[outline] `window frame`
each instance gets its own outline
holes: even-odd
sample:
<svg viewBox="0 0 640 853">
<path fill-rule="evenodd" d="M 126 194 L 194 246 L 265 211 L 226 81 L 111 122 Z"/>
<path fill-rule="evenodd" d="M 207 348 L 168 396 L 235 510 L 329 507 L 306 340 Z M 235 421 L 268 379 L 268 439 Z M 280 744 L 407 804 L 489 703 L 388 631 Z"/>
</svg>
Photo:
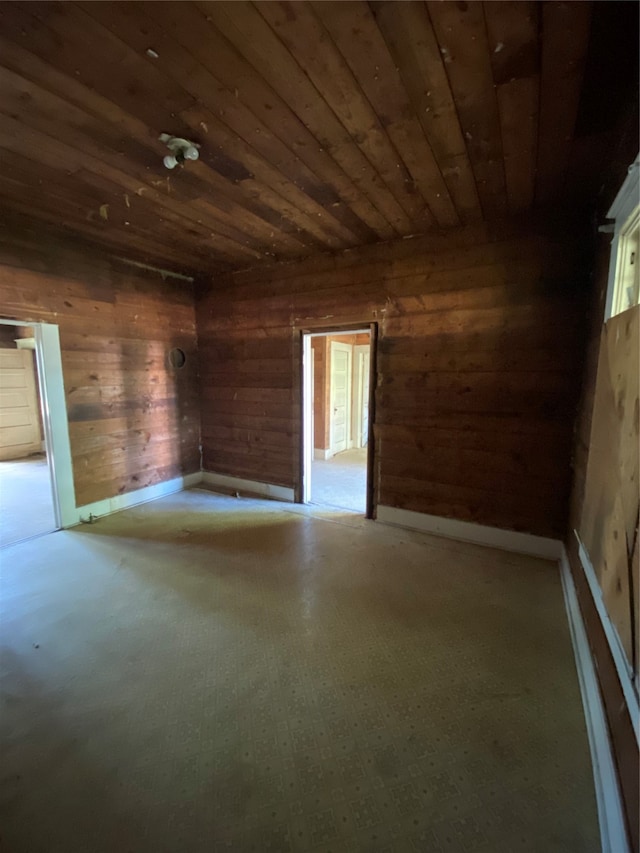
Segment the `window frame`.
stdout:
<svg viewBox="0 0 640 853">
<path fill-rule="evenodd" d="M 604 321 L 606 322 L 612 317 L 626 309 L 620 307 L 621 298 L 620 283 L 623 266 L 623 262 L 626 252 L 625 239 L 634 229 L 640 220 L 640 152 L 629 167 L 627 176 L 607 214 L 607 218 L 614 220 L 609 269 Z"/>
</svg>

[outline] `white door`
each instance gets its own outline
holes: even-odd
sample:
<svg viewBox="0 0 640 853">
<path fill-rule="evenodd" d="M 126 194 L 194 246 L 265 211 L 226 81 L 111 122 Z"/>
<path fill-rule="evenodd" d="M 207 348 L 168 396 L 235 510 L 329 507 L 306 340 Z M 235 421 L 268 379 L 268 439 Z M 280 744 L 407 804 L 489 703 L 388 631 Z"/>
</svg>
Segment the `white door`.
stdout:
<svg viewBox="0 0 640 853">
<path fill-rule="evenodd" d="M 35 374 L 32 351 L 27 349 L 0 349 L 0 460 L 20 459 L 41 450 L 42 444 L 41 439 Z"/>
<path fill-rule="evenodd" d="M 366 447 L 368 443 L 369 419 L 369 400 L 370 378 L 370 347 L 366 346 L 365 351 L 358 353 L 359 383 L 360 397 L 359 404 L 361 415 L 359 427 L 359 447 Z"/>
<path fill-rule="evenodd" d="M 354 446 L 361 448 L 366 447 L 368 443 L 369 411 L 370 357 L 370 345 L 355 345 L 354 351 L 353 408 L 353 426 Z"/>
<path fill-rule="evenodd" d="M 352 345 L 331 341 L 331 345 L 330 390 L 330 446 L 332 455 L 346 450 L 350 445 L 350 418 Z"/>
</svg>

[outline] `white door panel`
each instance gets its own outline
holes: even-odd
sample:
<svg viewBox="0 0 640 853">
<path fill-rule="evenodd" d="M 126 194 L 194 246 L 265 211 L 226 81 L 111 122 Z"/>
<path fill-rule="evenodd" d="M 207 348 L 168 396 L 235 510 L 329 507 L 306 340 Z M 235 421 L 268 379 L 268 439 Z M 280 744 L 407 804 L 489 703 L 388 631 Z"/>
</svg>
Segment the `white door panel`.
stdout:
<svg viewBox="0 0 640 853">
<path fill-rule="evenodd" d="M 354 381 L 353 404 L 353 429 L 355 447 L 366 447 L 368 443 L 369 407 L 370 361 L 370 345 L 358 345 L 354 347 Z"/>
<path fill-rule="evenodd" d="M 0 459 L 6 460 L 24 457 L 41 449 L 40 425 L 33 354 L 31 350 L 8 350 L 0 350 Z"/>
<path fill-rule="evenodd" d="M 330 390 L 330 447 L 333 454 L 346 450 L 350 444 L 349 426 L 350 420 L 351 374 L 352 345 L 331 341 Z"/>
</svg>

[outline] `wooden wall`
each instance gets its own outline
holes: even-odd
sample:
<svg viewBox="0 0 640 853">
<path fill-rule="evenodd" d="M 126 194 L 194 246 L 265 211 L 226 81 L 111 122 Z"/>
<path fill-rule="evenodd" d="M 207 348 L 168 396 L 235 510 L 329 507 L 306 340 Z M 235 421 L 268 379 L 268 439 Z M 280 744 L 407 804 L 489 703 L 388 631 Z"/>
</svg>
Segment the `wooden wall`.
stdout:
<svg viewBox="0 0 640 853">
<path fill-rule="evenodd" d="M 638 351 L 639 308 L 626 312 L 603 324 L 609 265 L 611 236 L 598 234 L 593 264 L 593 288 L 590 329 L 574 448 L 574 468 L 567 539 L 567 548 L 580 604 L 599 678 L 627 817 L 632 849 L 640 847 L 640 786 L 639 781 L 640 761 L 631 719 L 605 633 L 582 567 L 573 530 L 577 530 L 588 552 L 603 592 L 603 601 L 620 637 L 630 664 L 638 668 L 638 590 L 640 586 L 638 575 Z"/>
<path fill-rule="evenodd" d="M 53 323 L 59 325 L 77 506 L 108 498 L 199 469 L 199 418 L 197 356 L 192 284 L 126 265 L 93 248 L 32 234 L 28 229 L 4 230 L 0 235 L 0 308 L 2 318 Z M 166 368 L 166 352 L 176 345 L 187 353 L 187 364 L 179 373 Z"/>
<path fill-rule="evenodd" d="M 637 560 L 634 567 L 633 555 L 637 547 L 637 534 L 640 505 L 639 477 L 640 427 L 639 419 L 640 403 L 639 365 L 640 359 L 640 308 L 636 307 L 611 318 L 602 329 L 600 343 L 583 499 L 577 524 L 578 533 L 588 552 L 603 593 L 603 600 L 620 639 L 629 663 L 638 672 L 638 635 L 632 589 L 638 589 Z"/>
<path fill-rule="evenodd" d="M 570 451 L 583 343 L 584 282 L 574 263 L 574 251 L 568 242 L 546 236 L 530 224 L 467 228 L 445 235 L 422 237 L 248 271 L 200 283 L 197 310 L 202 371 L 202 420 L 204 469 L 299 489 L 300 429 L 300 330 L 377 321 L 379 328 L 374 480 L 377 503 L 547 536 L 564 535 L 569 489 Z"/>
<path fill-rule="evenodd" d="M 578 530 L 599 574 L 610 616 L 626 646 L 630 664 L 633 656 L 631 625 L 639 626 L 638 600 L 629 595 L 629 578 L 638 576 L 637 553 L 625 580 L 620 577 L 622 547 L 628 551 L 629 522 L 622 520 L 619 510 L 621 501 L 630 507 L 634 476 L 636 500 L 638 495 L 637 465 L 638 441 L 631 436 L 621 443 L 625 425 L 638 426 L 638 416 L 633 397 L 633 361 L 638 369 L 638 344 L 631 339 L 638 333 L 634 325 L 627 328 L 629 317 L 620 316 L 603 326 L 611 249 L 611 235 L 598 233 L 595 227 L 606 221 L 606 214 L 628 174 L 628 167 L 639 151 L 637 73 L 633 78 L 633 91 L 627 93 L 626 109 L 614 133 L 615 140 L 596 187 L 593 157 L 585 162 L 592 174 L 589 185 L 596 195 L 591 203 L 595 211 L 593 230 L 584 241 L 583 251 L 590 269 L 591 280 L 586 353 L 573 452 L 573 472 L 569 520 L 566 543 L 570 564 L 603 698 L 627 819 L 632 850 L 640 850 L 640 756 L 629 711 L 608 641 L 579 557 L 574 530 Z M 623 461 L 624 471 L 619 471 L 620 451 L 624 447 L 633 453 Z M 623 355 L 624 369 L 611 371 L 610 354 L 617 365 Z M 626 484 L 618 495 L 614 494 L 622 479 Z M 634 512 L 632 508 L 622 514 L 628 519 Z M 635 583 L 633 596 L 637 596 L 639 583 Z"/>
</svg>

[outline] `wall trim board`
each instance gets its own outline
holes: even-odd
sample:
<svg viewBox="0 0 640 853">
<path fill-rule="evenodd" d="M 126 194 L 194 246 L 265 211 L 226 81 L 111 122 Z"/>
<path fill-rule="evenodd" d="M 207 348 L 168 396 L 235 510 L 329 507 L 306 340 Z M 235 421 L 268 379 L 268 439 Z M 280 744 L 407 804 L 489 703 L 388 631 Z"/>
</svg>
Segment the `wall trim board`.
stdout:
<svg viewBox="0 0 640 853">
<path fill-rule="evenodd" d="M 317 460 L 323 460 L 325 461 L 331 458 L 334 455 L 330 449 L 324 449 L 314 448 L 313 454 L 313 458 Z"/>
<path fill-rule="evenodd" d="M 427 533 L 453 539 L 496 548 L 507 551 L 556 560 L 561 556 L 562 542 L 559 540 L 462 521 L 381 505 L 377 506 L 377 521 L 387 524 L 418 530 Z"/>
<path fill-rule="evenodd" d="M 602 595 L 602 591 L 588 553 L 577 532 L 574 528 L 574 534 L 577 541 L 579 558 L 597 612 L 601 622 L 602 626 L 616 670 L 631 720 L 637 744 L 640 748 L 640 703 L 632 682 L 632 670 L 628 663 L 617 632 L 607 612 Z"/>
<path fill-rule="evenodd" d="M 129 492 L 79 507 L 76 507 L 74 520 L 64 526 L 65 528 L 74 526 L 87 521 L 91 515 L 97 518 L 108 515 L 179 492 L 196 485 L 202 481 L 202 471 L 193 473 L 174 478 Z"/>
<path fill-rule="evenodd" d="M 603 853 L 626 853 L 630 850 L 618 778 L 610 740 L 604 706 L 581 612 L 566 550 L 563 545 L 559 567 L 564 599 L 580 688 L 591 755 L 602 848 Z"/>
<path fill-rule="evenodd" d="M 215 486 L 234 491 L 245 492 L 280 501 L 295 502 L 295 494 L 293 488 L 230 476 L 203 470 L 201 480 L 206 485 Z"/>
</svg>

